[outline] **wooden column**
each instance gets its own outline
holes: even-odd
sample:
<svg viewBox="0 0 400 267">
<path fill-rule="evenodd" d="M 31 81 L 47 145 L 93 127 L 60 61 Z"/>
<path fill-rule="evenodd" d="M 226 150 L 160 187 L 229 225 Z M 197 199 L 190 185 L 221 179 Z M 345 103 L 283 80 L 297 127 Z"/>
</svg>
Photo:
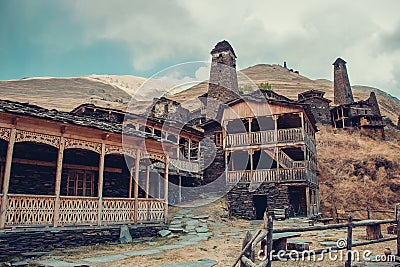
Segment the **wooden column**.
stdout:
<svg viewBox="0 0 400 267">
<path fill-rule="evenodd" d="M 254 164 L 253 157 L 254 153 L 253 149 L 249 149 L 248 151 L 250 159 L 250 168 L 252 172 L 254 169 Z"/>
<path fill-rule="evenodd" d="M 306 186 L 305 191 L 306 195 L 306 199 L 307 213 L 308 218 L 310 215 L 310 191 L 309 186 Z"/>
<path fill-rule="evenodd" d="M 191 144 L 191 139 L 188 139 L 188 159 L 190 162 L 191 158 L 191 148 L 192 142 Z"/>
<path fill-rule="evenodd" d="M 275 134 L 275 141 L 278 142 L 278 120 L 279 116 L 277 115 L 273 115 L 274 124 Z"/>
<path fill-rule="evenodd" d="M 134 222 L 137 223 L 138 219 L 138 194 L 139 190 L 138 185 L 139 181 L 140 161 L 140 152 L 138 149 L 136 153 L 135 165 L 135 169 L 134 188 L 134 200 L 135 198 L 134 207 Z"/>
<path fill-rule="evenodd" d="M 101 145 L 101 150 L 99 164 L 98 183 L 98 224 L 99 226 L 102 225 L 102 221 L 101 219 L 102 215 L 103 203 L 103 185 L 104 173 L 105 149 L 105 145 L 103 142 Z"/>
<path fill-rule="evenodd" d="M 352 253 L 351 255 L 352 247 L 352 241 L 353 223 L 353 219 L 352 214 L 350 214 L 348 220 L 347 245 L 347 249 L 346 258 L 345 267 L 351 267 L 352 265 Z"/>
<path fill-rule="evenodd" d="M 12 159 L 15 141 L 16 133 L 16 129 L 12 127 L 11 131 L 7 149 L 6 159 L 4 171 L 3 188 L 3 194 L 0 213 L 0 229 L 4 228 L 6 221 L 6 214 L 8 206 L 8 195 L 10 176 L 12 163 Z"/>
<path fill-rule="evenodd" d="M 54 213 L 54 217 L 53 226 L 56 227 L 58 226 L 59 217 L 60 201 L 60 196 L 61 184 L 62 174 L 63 160 L 64 148 L 65 144 L 63 135 L 60 138 L 60 144 L 58 152 L 57 163 L 56 171 L 55 192 L 55 196 Z"/>
<path fill-rule="evenodd" d="M 132 194 L 133 180 L 133 168 L 129 167 L 130 176 L 129 177 L 129 185 L 128 198 L 132 198 Z"/>
<path fill-rule="evenodd" d="M 169 222 L 168 221 L 168 176 L 169 176 L 168 172 L 169 166 L 169 158 L 170 157 L 166 156 L 165 163 L 164 180 L 164 199 L 165 203 L 164 216 L 165 223 Z"/>
<path fill-rule="evenodd" d="M 183 202 L 182 201 L 182 187 L 181 189 L 182 185 L 182 179 L 181 175 L 178 176 L 179 182 L 178 181 L 179 186 L 178 189 L 179 203 Z"/>
<path fill-rule="evenodd" d="M 199 162 L 201 155 L 201 149 L 200 140 L 198 143 L 198 148 L 197 159 Z"/>
<path fill-rule="evenodd" d="M 150 165 L 148 166 L 146 166 L 146 173 L 145 188 L 145 198 L 147 199 L 149 196 L 149 192 L 150 176 Z"/>
<path fill-rule="evenodd" d="M 400 215 L 398 212 L 397 215 L 397 256 L 400 257 Z"/>
</svg>

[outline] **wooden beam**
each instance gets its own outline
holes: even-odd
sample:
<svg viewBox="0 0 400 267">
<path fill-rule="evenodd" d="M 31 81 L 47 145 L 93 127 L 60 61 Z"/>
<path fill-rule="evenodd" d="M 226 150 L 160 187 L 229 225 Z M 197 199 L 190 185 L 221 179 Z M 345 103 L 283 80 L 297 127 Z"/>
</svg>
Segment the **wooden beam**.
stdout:
<svg viewBox="0 0 400 267">
<path fill-rule="evenodd" d="M 38 166 L 51 167 L 57 167 L 57 162 L 52 162 L 36 160 L 14 158 L 11 163 L 30 165 Z M 77 169 L 81 170 L 98 171 L 100 167 L 96 166 L 88 166 L 73 164 L 63 164 L 63 168 L 66 169 Z M 104 170 L 106 172 L 122 173 L 122 168 L 105 167 Z M 5 160 L 4 158 L 0 158 L 0 162 L 4 162 Z"/>
<path fill-rule="evenodd" d="M 58 152 L 57 162 L 56 173 L 55 189 L 55 193 L 56 199 L 55 197 L 54 212 L 54 218 L 53 226 L 56 227 L 58 226 L 59 215 L 60 201 L 60 191 L 61 187 L 62 171 L 63 162 L 64 148 L 65 145 L 63 136 L 61 136 L 60 141 L 60 146 Z"/>
<path fill-rule="evenodd" d="M 12 163 L 12 159 L 15 141 L 16 134 L 16 130 L 17 129 L 13 128 L 11 129 L 10 138 L 8 144 L 6 156 L 6 162 L 4 172 L 3 187 L 3 191 L 2 189 L 3 194 L 0 213 L 0 229 L 3 229 L 5 225 L 6 221 L 6 214 L 8 206 L 8 195 L 10 176 Z"/>
</svg>

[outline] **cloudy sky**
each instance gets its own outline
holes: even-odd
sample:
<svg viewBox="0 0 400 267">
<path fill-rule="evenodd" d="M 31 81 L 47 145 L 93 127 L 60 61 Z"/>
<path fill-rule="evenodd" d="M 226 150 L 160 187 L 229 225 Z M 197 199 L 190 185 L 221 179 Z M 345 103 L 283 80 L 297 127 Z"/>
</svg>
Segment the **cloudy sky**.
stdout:
<svg viewBox="0 0 400 267">
<path fill-rule="evenodd" d="M 260 63 L 280 63 L 287 61 L 289 66 L 307 77 L 332 79 L 332 62 L 339 56 L 347 61 L 351 83 L 378 87 L 400 97 L 400 1 L 349 0 L 259 1 L 187 1 L 183 1 L 62 0 L 58 1 L 48 0 L 25 1 L 21 0 L 0 0 L 0 80 L 37 76 L 52 76 L 59 77 L 95 74 L 129 74 L 148 77 L 168 66 L 189 61 L 210 59 L 209 52 L 218 41 L 225 39 L 231 43 L 238 57 L 238 67 L 243 68 Z"/>
</svg>

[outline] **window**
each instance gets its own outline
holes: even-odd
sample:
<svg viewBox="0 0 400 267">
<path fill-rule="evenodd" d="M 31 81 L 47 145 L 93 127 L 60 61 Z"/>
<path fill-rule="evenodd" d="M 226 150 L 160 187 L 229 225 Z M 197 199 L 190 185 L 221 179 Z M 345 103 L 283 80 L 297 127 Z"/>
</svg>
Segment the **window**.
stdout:
<svg viewBox="0 0 400 267">
<path fill-rule="evenodd" d="M 223 136 L 222 132 L 216 132 L 215 135 L 215 144 L 218 146 L 222 146 L 223 144 Z"/>
<path fill-rule="evenodd" d="M 67 183 L 67 195 L 70 196 L 94 196 L 94 176 L 95 176 L 93 171 L 77 170 L 71 170 L 68 172 Z"/>
</svg>

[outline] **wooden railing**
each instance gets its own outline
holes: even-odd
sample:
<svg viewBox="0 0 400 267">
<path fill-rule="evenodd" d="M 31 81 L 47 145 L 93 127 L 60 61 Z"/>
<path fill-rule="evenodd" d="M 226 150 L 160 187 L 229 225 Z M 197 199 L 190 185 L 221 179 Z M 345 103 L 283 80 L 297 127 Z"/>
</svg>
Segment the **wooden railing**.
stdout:
<svg viewBox="0 0 400 267">
<path fill-rule="evenodd" d="M 78 197 L 70 196 L 66 197 L 62 196 L 64 197 L 60 197 L 59 219 L 58 224 L 65 225 L 87 224 L 92 225 L 97 224 L 98 220 L 98 197 Z"/>
<path fill-rule="evenodd" d="M 287 168 L 293 168 L 294 162 L 284 151 L 280 149 L 278 155 L 279 159 L 279 163 L 286 167 Z"/>
<path fill-rule="evenodd" d="M 138 203 L 138 214 L 137 221 L 141 223 L 146 222 L 161 222 L 164 220 L 165 212 L 165 202 L 161 202 L 160 200 L 150 199 L 140 199 Z"/>
<path fill-rule="evenodd" d="M 170 159 L 170 165 L 171 169 L 175 169 L 188 172 L 197 173 L 198 173 L 200 169 L 199 166 L 199 162 L 197 161 L 191 161 L 180 159 Z"/>
<path fill-rule="evenodd" d="M 101 221 L 104 225 L 131 223 L 155 223 L 164 222 L 166 205 L 163 199 L 150 199 L 138 198 L 138 210 L 136 214 L 135 209 L 135 199 L 123 198 L 103 198 L 102 202 Z M 54 224 L 55 202 L 56 196 L 36 195 L 8 194 L 8 207 L 6 213 L 6 220 L 5 225 L 9 227 L 24 226 L 51 226 Z M 60 196 L 59 217 L 56 225 L 65 226 L 94 225 L 99 225 L 99 197 L 88 197 Z"/>
<path fill-rule="evenodd" d="M 246 183 L 251 182 L 273 182 L 296 181 L 306 181 L 311 179 L 307 174 L 306 168 L 293 168 L 291 169 L 278 169 L 255 170 L 233 171 L 228 171 L 226 176 L 226 180 L 228 184 L 242 182 Z"/>
<path fill-rule="evenodd" d="M 8 194 L 8 208 L 6 212 L 6 220 L 5 225 L 52 225 L 54 218 L 54 212 L 55 198 L 54 196 L 36 195 L 24 195 Z"/>
<path fill-rule="evenodd" d="M 135 199 L 119 198 L 103 198 L 102 221 L 103 223 L 108 224 L 129 223 L 134 222 L 135 216 Z"/>
<path fill-rule="evenodd" d="M 304 141 L 302 128 L 292 128 L 288 129 L 282 129 L 278 130 L 278 140 L 276 140 L 280 143 L 293 142 L 297 142 Z"/>
<path fill-rule="evenodd" d="M 270 144 L 277 143 L 296 142 L 300 142 L 304 141 L 302 128 L 291 128 L 289 129 L 281 129 L 277 131 L 277 138 L 275 135 L 275 130 L 263 131 L 246 133 L 228 134 L 227 137 L 227 146 L 229 147 L 234 146 L 238 146 L 256 144 Z"/>
</svg>

